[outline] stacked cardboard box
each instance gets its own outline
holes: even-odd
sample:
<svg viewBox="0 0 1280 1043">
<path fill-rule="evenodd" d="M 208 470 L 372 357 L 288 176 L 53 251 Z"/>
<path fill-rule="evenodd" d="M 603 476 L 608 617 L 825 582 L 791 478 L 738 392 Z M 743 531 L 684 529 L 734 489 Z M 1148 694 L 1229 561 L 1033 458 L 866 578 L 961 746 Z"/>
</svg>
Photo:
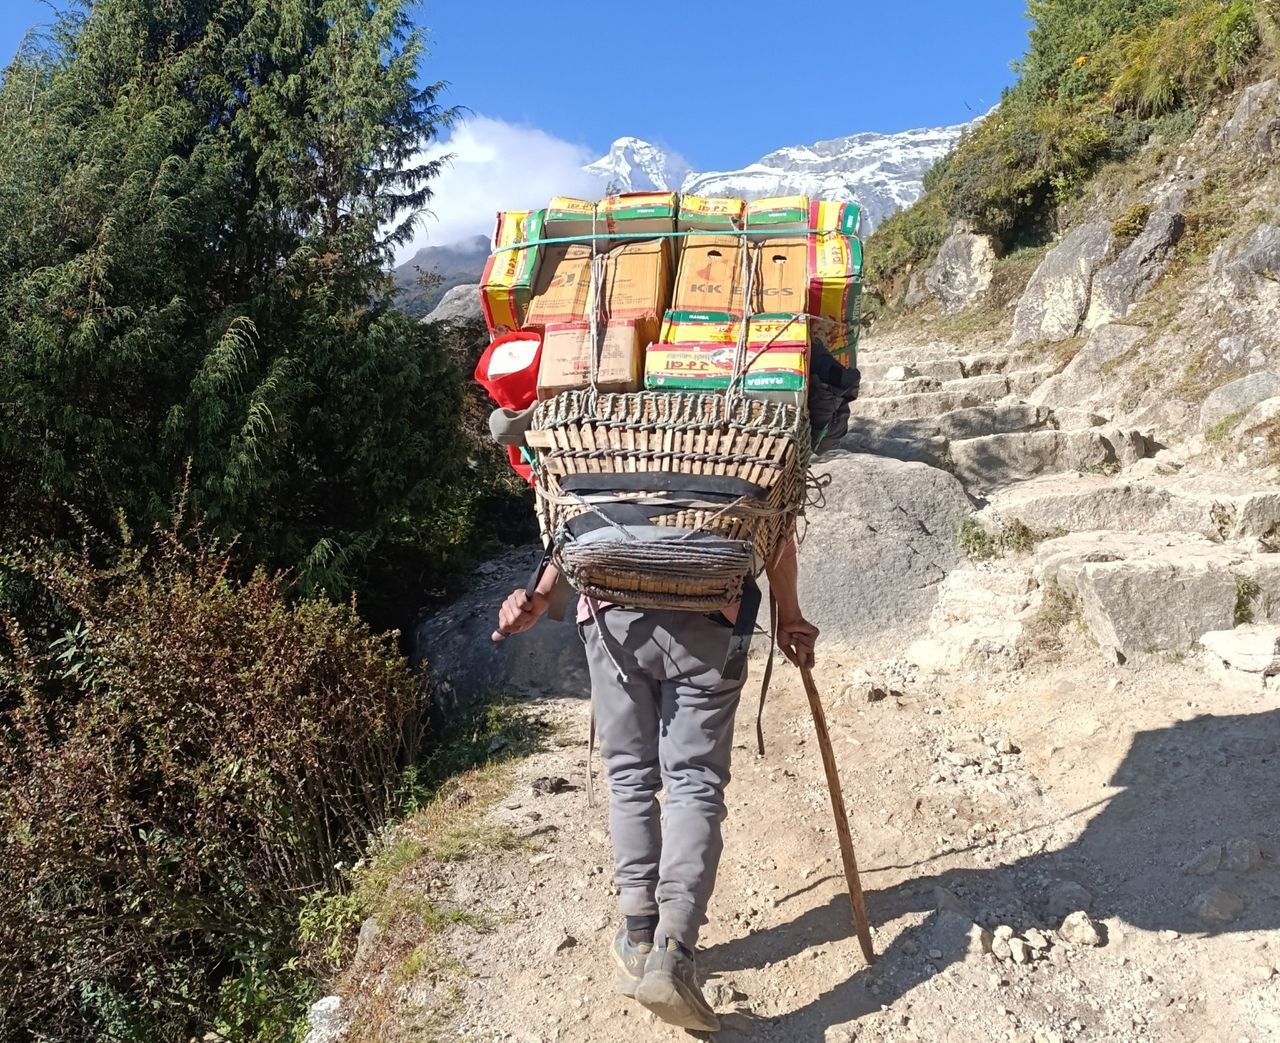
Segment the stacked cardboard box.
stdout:
<svg viewBox="0 0 1280 1043">
<path fill-rule="evenodd" d="M 745 215 L 746 204 L 744 200 L 729 198 L 709 198 L 687 195 L 681 198 L 678 213 L 677 226 L 679 231 L 732 231 L 742 229 Z"/>
<path fill-rule="evenodd" d="M 542 259 L 527 310 L 525 321 L 526 329 L 542 330 L 551 325 L 577 322 L 586 319 L 591 279 L 592 249 L 589 245 L 578 243 L 554 243 L 544 247 Z"/>
<path fill-rule="evenodd" d="M 481 279 L 481 309 L 492 337 L 519 330 L 523 324 L 541 259 L 541 252 L 538 246 L 524 247 L 519 244 L 538 242 L 542 238 L 546 210 L 531 211 L 507 211 L 498 214 L 493 239 L 495 251 L 488 260 Z"/>
<path fill-rule="evenodd" d="M 645 360 L 645 386 L 654 389 L 683 390 L 725 390 L 731 385 L 744 319 L 730 314 L 670 311 L 664 324 L 661 342 L 650 347 Z M 769 398 L 800 406 L 806 399 L 809 352 L 808 317 L 802 314 L 780 313 L 752 315 L 747 322 L 742 388 L 749 395 Z"/>
<path fill-rule="evenodd" d="M 536 391 L 540 401 L 564 392 L 586 388 L 590 383 L 591 352 L 593 347 L 589 322 L 550 325 L 545 330 Z M 596 388 L 605 393 L 628 393 L 640 390 L 643 354 L 634 321 L 629 320 L 614 320 L 606 325 L 601 334 L 597 361 Z"/>
<path fill-rule="evenodd" d="M 707 389 L 727 387 L 741 343 L 746 354 L 743 384 L 746 392 L 803 403 L 812 343 L 819 341 L 848 366 L 854 364 L 862 261 L 858 205 L 787 196 L 749 202 L 656 192 L 620 194 L 599 202 L 556 196 L 545 210 L 501 213 L 481 290 L 486 319 L 493 334 L 524 328 L 544 336 L 539 398 L 589 384 L 592 315 L 596 325 L 597 386 L 606 391 L 629 392 L 642 388 Z"/>
</svg>

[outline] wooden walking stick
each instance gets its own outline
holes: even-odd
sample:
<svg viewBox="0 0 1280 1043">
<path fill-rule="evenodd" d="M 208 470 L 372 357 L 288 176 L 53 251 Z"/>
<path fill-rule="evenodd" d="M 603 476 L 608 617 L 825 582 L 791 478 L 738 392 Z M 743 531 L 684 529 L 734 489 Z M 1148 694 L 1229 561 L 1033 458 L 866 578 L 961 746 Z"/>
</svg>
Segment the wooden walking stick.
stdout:
<svg viewBox="0 0 1280 1043">
<path fill-rule="evenodd" d="M 800 670 L 813 718 L 834 814 L 845 875 L 858 937 L 863 954 L 869 965 L 874 961 L 874 951 L 851 835 L 835 758 L 819 694 L 809 667 L 801 665 Z"/>
</svg>

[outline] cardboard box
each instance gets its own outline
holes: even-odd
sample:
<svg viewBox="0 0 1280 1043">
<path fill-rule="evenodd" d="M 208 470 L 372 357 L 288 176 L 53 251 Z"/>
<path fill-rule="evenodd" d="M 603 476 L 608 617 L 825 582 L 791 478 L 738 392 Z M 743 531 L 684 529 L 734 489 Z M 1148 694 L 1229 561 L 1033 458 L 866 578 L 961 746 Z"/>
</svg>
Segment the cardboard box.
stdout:
<svg viewBox="0 0 1280 1043">
<path fill-rule="evenodd" d="M 592 201 L 569 197 L 557 196 L 551 200 L 546 210 L 544 225 L 546 238 L 587 237 L 593 235 L 593 230 L 599 234 L 605 234 L 605 229 L 596 218 L 596 204 Z"/>
<path fill-rule="evenodd" d="M 748 393 L 763 392 L 782 392 L 797 404 L 807 397 L 810 337 L 808 316 L 802 314 L 771 313 L 752 315 L 748 325 L 747 349 L 748 357 L 743 387 Z"/>
<path fill-rule="evenodd" d="M 585 389 L 590 385 L 590 365 L 591 337 L 588 322 L 548 325 L 544 335 L 537 385 L 538 399 L 545 400 L 566 391 Z M 632 393 L 640 390 L 643 352 L 635 322 L 615 319 L 602 327 L 596 386 L 598 390 L 608 393 Z"/>
<path fill-rule="evenodd" d="M 732 378 L 741 320 L 726 314 L 668 312 L 661 342 L 648 350 L 645 362 L 645 386 L 651 389 L 716 391 L 728 389 Z M 798 406 L 807 395 L 809 339 L 808 316 L 772 313 L 754 316 L 749 321 L 743 387 L 748 394 L 767 394 Z"/>
<path fill-rule="evenodd" d="M 744 314 L 743 260 L 747 245 L 739 236 L 718 236 L 709 234 L 690 236 L 682 240 L 678 274 L 672 300 L 672 310 L 723 312 L 739 315 Z"/>
<path fill-rule="evenodd" d="M 612 235 L 641 236 L 674 232 L 678 208 L 678 198 L 676 193 L 631 193 L 609 196 L 598 205 L 598 217 L 605 226 L 603 230 Z M 603 248 L 615 245 L 606 241 Z"/>
<path fill-rule="evenodd" d="M 494 235 L 495 252 L 487 260 L 481 279 L 481 304 L 486 323 L 492 337 L 520 329 L 524 323 L 540 266 L 542 251 L 540 247 L 518 247 L 520 243 L 535 242 L 543 236 L 545 210 L 532 211 L 511 211 L 498 214 Z"/>
<path fill-rule="evenodd" d="M 806 310 L 812 315 L 826 318 L 843 324 L 857 321 L 862 272 L 862 244 L 857 238 L 837 233 L 818 233 L 810 236 L 808 241 L 809 263 L 809 284 Z"/>
<path fill-rule="evenodd" d="M 821 200 L 813 200 L 811 204 L 809 227 L 810 232 L 834 232 L 849 236 L 859 236 L 861 219 L 861 207 L 856 203 L 845 203 Z"/>
<path fill-rule="evenodd" d="M 760 199 L 748 203 L 745 217 L 747 230 L 766 235 L 775 235 L 781 232 L 808 232 L 810 215 L 810 199 L 806 196 L 784 196 Z"/>
<path fill-rule="evenodd" d="M 701 312 L 670 310 L 665 314 L 659 343 L 670 346 L 679 346 L 699 343 L 736 346 L 739 340 L 742 321 L 741 317 L 722 312 Z"/>
<path fill-rule="evenodd" d="M 592 249 L 588 244 L 569 243 L 565 244 L 552 244 L 543 248 L 542 259 L 525 318 L 525 327 L 540 329 L 550 325 L 576 322 L 586 318 L 591 278 Z"/>
<path fill-rule="evenodd" d="M 663 314 L 670 300 L 672 287 L 672 270 L 668 240 L 647 240 L 618 245 L 609 250 L 601 289 L 603 312 L 607 319 L 634 320 L 643 347 L 651 344 L 659 338 Z"/>
<path fill-rule="evenodd" d="M 746 205 L 745 200 L 732 198 L 712 198 L 687 195 L 681 197 L 677 221 L 678 231 L 722 231 L 739 230 L 743 228 Z"/>
<path fill-rule="evenodd" d="M 755 272 L 753 280 L 753 311 L 799 313 L 805 311 L 809 289 L 810 251 L 808 238 L 787 238 L 765 239 L 751 246 L 755 254 Z"/>
</svg>

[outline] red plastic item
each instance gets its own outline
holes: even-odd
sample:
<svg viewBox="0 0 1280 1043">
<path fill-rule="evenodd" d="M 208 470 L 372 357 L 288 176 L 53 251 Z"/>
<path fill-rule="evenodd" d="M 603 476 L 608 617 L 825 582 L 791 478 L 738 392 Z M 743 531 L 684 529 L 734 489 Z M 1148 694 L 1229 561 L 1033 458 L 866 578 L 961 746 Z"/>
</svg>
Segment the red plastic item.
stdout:
<svg viewBox="0 0 1280 1043">
<path fill-rule="evenodd" d="M 494 340 L 481 356 L 475 371 L 475 379 L 484 386 L 492 399 L 505 409 L 524 410 L 536 400 L 536 388 L 542 343 L 541 335 L 535 332 L 519 331 L 502 336 Z"/>
<path fill-rule="evenodd" d="M 536 398 L 536 384 L 543 339 L 539 333 L 521 331 L 507 334 L 494 340 L 480 358 L 475 371 L 475 379 L 484 386 L 490 397 L 501 407 L 519 411 L 531 406 Z M 516 446 L 507 446 L 508 459 L 513 469 L 530 484 L 534 483 L 532 468 L 525 460 Z"/>
</svg>

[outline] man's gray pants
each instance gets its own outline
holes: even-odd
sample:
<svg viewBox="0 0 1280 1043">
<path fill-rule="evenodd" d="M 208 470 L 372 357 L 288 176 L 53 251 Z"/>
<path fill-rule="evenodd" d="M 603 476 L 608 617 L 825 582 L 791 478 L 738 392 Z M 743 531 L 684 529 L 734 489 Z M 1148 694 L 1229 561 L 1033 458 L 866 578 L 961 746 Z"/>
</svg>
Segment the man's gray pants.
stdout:
<svg viewBox="0 0 1280 1043">
<path fill-rule="evenodd" d="M 610 824 L 622 914 L 629 916 L 659 916 L 656 940 L 671 938 L 693 951 L 713 891 L 722 849 L 721 824 L 726 814 L 724 792 L 729 780 L 734 721 L 743 680 L 726 681 L 721 676 L 733 629 L 699 613 L 608 608 L 581 628 L 586 647 L 599 740 L 610 791 Z M 657 797 L 661 787 L 666 789 L 665 814 L 661 816 Z"/>
</svg>

